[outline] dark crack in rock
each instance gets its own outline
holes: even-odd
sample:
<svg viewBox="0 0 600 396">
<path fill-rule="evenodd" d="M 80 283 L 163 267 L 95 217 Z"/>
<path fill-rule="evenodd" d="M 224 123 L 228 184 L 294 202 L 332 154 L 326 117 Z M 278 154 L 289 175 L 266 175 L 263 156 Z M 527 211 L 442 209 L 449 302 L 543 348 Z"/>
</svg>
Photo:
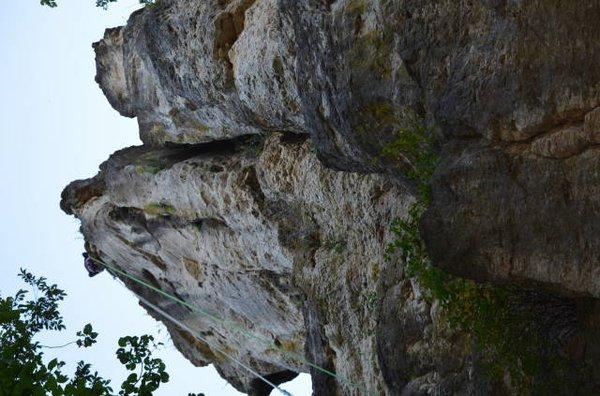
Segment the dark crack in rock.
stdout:
<svg viewBox="0 0 600 396">
<path fill-rule="evenodd" d="M 243 335 L 159 297 L 124 278 L 130 288 L 203 334 L 211 345 L 197 341 L 191 334 L 168 325 L 176 347 L 197 366 L 211 363 L 236 388 L 250 394 L 267 394 L 269 389 L 214 350 L 220 347 L 278 384 L 302 372 L 312 373 L 314 394 L 471 395 L 515 393 L 508 378 L 490 378 L 466 336 L 448 327 L 441 311 L 399 260 L 385 261 L 386 247 L 394 238 L 389 227 L 395 218 L 405 218 L 417 191 L 407 174 L 412 164 L 402 151 L 394 159 L 385 152 L 406 129 L 422 128 L 435 139 L 440 161 L 432 181 L 431 203 L 421 222 L 421 232 L 435 265 L 456 276 L 507 286 L 516 290 L 510 309 L 529 315 L 533 331 L 548 340 L 540 381 L 549 383 L 560 374 L 565 379 L 553 394 L 597 394 L 600 390 L 598 337 L 600 333 L 600 84 L 600 3 L 596 0 L 569 1 L 465 0 L 164 0 L 135 12 L 125 26 L 107 30 L 103 39 L 95 44 L 98 83 L 112 106 L 124 116 L 137 118 L 143 145 L 120 150 L 107 160 L 96 177 L 71 183 L 62 194 L 61 208 L 81 220 L 87 250 L 121 269 L 243 327 L 270 342 L 251 342 Z M 301 355 L 348 381 L 335 381 L 289 353 Z M 552 350 L 558 350 L 563 366 L 559 371 L 549 365 Z"/>
</svg>

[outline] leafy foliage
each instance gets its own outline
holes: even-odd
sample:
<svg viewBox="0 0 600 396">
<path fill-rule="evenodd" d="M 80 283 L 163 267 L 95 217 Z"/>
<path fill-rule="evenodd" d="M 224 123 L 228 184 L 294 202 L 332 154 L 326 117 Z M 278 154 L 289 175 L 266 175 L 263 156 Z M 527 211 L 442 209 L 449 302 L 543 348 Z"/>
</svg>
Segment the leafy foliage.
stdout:
<svg viewBox="0 0 600 396">
<path fill-rule="evenodd" d="M 130 371 L 135 371 L 139 366 L 140 374 L 131 373 L 123 383 L 121 394 L 137 394 L 143 396 L 152 394 L 152 392 L 159 388 L 160 384 L 168 382 L 169 376 L 165 371 L 165 365 L 160 358 L 152 358 L 149 346 L 156 346 L 153 336 L 143 335 L 141 337 L 133 336 L 122 337 L 119 341 L 119 348 L 116 353 L 118 360 Z"/>
<path fill-rule="evenodd" d="M 408 220 L 399 219 L 394 222 L 392 229 L 397 238 L 388 248 L 388 258 L 394 251 L 399 250 L 406 265 L 405 269 L 407 276 L 417 279 L 429 299 L 439 301 L 443 314 L 450 328 L 460 331 L 470 343 L 475 345 L 491 378 L 501 379 L 505 373 L 509 374 L 514 387 L 523 390 L 531 388 L 533 380 L 541 368 L 541 362 L 537 355 L 540 343 L 536 338 L 532 321 L 522 314 L 511 309 L 511 304 L 516 292 L 508 288 L 476 283 L 472 281 L 452 276 L 433 266 L 428 256 L 418 228 L 419 219 L 425 207 L 422 202 L 417 202 L 410 210 Z"/>
<path fill-rule="evenodd" d="M 421 193 L 423 195 L 422 200 L 428 203 L 429 197 L 429 182 L 437 165 L 438 161 L 437 153 L 433 150 L 431 140 L 423 124 L 420 120 L 407 118 L 407 125 L 396 131 L 395 135 L 395 139 L 384 147 L 381 153 L 383 156 L 407 165 L 406 176 L 411 180 L 417 183 Z"/>
<path fill-rule="evenodd" d="M 410 209 L 407 218 L 394 220 L 391 231 L 396 235 L 396 239 L 387 247 L 387 258 L 391 259 L 393 253 L 399 251 L 404 262 L 407 276 L 416 279 L 430 300 L 437 300 L 449 327 L 462 333 L 472 345 L 476 347 L 491 377 L 500 380 L 507 372 L 515 389 L 526 391 L 531 389 L 535 377 L 541 369 L 541 364 L 538 354 L 540 342 L 536 337 L 532 322 L 529 318 L 511 308 L 516 294 L 515 290 L 478 283 L 449 275 L 432 264 L 419 230 L 420 219 L 426 209 L 430 199 L 430 181 L 438 161 L 437 156 L 424 128 L 419 126 L 399 131 L 396 140 L 384 149 L 384 155 L 391 157 L 401 156 L 403 160 L 409 162 L 411 166 L 407 176 L 417 183 L 421 194 Z"/>
<path fill-rule="evenodd" d="M 91 324 L 87 324 L 82 331 L 77 332 L 76 335 L 80 338 L 76 342 L 79 347 L 88 347 L 95 343 L 96 343 L 96 339 L 99 333 L 94 332 Z"/>
<path fill-rule="evenodd" d="M 41 295 L 28 299 L 29 292 L 21 289 L 12 297 L 0 297 L 0 388 L 5 394 L 16 395 L 113 395 L 113 390 L 110 386 L 110 380 L 102 378 L 97 372 L 92 372 L 90 364 L 80 361 L 71 379 L 62 372 L 66 362 L 53 359 L 46 364 L 43 358 L 43 349 L 52 347 L 44 346 L 33 339 L 41 330 L 60 331 L 65 329 L 62 317 L 59 312 L 59 304 L 67 294 L 54 284 L 49 286 L 45 277 L 38 278 L 21 268 L 19 276 L 33 289 L 35 295 Z M 139 374 L 131 374 L 123 383 L 118 395 L 150 395 L 163 383 L 167 382 L 169 378 L 161 359 L 153 358 L 151 347 L 155 347 L 153 337 L 146 335 L 139 337 L 124 337 L 119 340 L 118 359 L 129 371 L 138 371 Z M 94 332 L 91 324 L 87 324 L 81 331 L 77 332 L 77 340 L 57 347 L 63 347 L 73 344 L 83 348 L 89 347 L 96 343 L 98 333 Z"/>
<path fill-rule="evenodd" d="M 110 3 L 116 2 L 118 0 L 96 0 L 96 6 L 102 8 L 107 9 Z M 56 5 L 58 5 L 56 0 L 40 0 L 40 4 L 44 6 L 47 6 L 53 8 L 58 6 Z M 151 4 L 155 4 L 156 0 L 139 0 L 140 5 L 141 4 L 149 5 Z"/>
</svg>

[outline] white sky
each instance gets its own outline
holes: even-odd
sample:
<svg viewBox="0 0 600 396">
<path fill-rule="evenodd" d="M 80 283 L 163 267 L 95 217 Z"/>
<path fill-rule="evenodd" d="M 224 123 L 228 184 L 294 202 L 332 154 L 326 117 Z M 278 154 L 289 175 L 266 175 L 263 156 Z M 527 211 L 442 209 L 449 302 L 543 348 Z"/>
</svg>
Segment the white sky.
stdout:
<svg viewBox="0 0 600 396">
<path fill-rule="evenodd" d="M 94 81 L 95 67 L 91 43 L 101 38 L 105 28 L 124 24 L 129 14 L 138 7 L 137 0 L 121 0 L 106 11 L 93 7 L 94 0 L 59 0 L 59 8 L 51 9 L 40 6 L 38 0 L 0 0 L 0 206 L 2 210 L 0 228 L 0 294 L 11 294 L 21 285 L 16 276 L 20 267 L 25 267 L 35 274 L 46 276 L 69 294 L 61 308 L 67 329 L 44 340 L 47 344 L 57 345 L 73 340 L 75 332 L 90 321 L 100 335 L 98 344 L 85 351 L 74 346 L 50 351 L 67 362 L 88 361 L 103 377 L 113 379 L 113 389 L 118 390 L 125 373 L 115 356 L 118 337 L 125 335 L 152 334 L 167 345 L 158 354 L 166 363 L 172 380 L 161 388 L 157 395 L 185 395 L 189 392 L 202 392 L 208 395 L 240 395 L 221 378 L 212 367 L 196 368 L 184 359 L 173 347 L 163 326 L 149 317 L 138 305 L 132 294 L 105 273 L 90 279 L 82 266 L 83 239 L 78 232 L 79 223 L 59 209 L 60 192 L 70 181 L 93 176 L 101 163 L 115 150 L 139 143 L 136 120 L 124 118 L 111 108 Z M 310 395 L 310 376 L 302 375 L 282 387 L 297 396 Z"/>
</svg>

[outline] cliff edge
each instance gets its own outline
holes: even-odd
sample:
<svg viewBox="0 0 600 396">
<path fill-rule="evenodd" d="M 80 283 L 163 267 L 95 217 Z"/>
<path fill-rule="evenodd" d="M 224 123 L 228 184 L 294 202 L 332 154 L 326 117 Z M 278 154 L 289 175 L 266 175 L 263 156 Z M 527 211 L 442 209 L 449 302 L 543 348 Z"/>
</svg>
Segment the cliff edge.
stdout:
<svg viewBox="0 0 600 396">
<path fill-rule="evenodd" d="M 220 374 L 239 390 L 254 395 L 268 394 L 271 389 L 218 351 L 222 349 L 277 384 L 302 372 L 312 373 L 314 394 L 504 394 L 546 392 L 551 384 L 554 394 L 591 394 L 600 392 L 600 349 L 595 341 L 600 334 L 600 6 L 595 0 L 577 2 L 485 0 L 474 1 L 392 0 L 162 0 L 133 13 L 126 26 L 107 30 L 103 39 L 95 44 L 97 81 L 112 106 L 124 116 L 137 118 L 143 146 L 121 149 L 102 164 L 96 177 L 71 183 L 62 194 L 61 208 L 80 219 L 87 250 L 101 260 L 212 315 L 201 315 L 123 277 L 132 291 L 159 306 L 202 335 L 206 342 L 166 321 L 177 348 L 195 365 L 215 364 Z M 532 358 L 507 346 L 507 333 L 531 346 Z M 418 204 L 423 204 L 423 216 L 414 217 Z M 415 257 L 427 264 L 416 268 Z"/>
</svg>

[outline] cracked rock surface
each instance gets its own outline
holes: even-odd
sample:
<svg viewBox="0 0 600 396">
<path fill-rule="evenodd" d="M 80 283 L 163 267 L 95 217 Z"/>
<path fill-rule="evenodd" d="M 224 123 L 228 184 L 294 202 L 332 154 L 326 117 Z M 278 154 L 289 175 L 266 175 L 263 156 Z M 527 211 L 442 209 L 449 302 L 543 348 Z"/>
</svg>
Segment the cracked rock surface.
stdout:
<svg viewBox="0 0 600 396">
<path fill-rule="evenodd" d="M 196 365 L 214 363 L 221 375 L 239 390 L 258 395 L 269 393 L 260 382 L 225 359 L 214 347 L 223 349 L 279 384 L 300 372 L 311 372 L 315 394 L 481 394 L 509 392 L 509 385 L 490 382 L 458 336 L 443 325 L 437 305 L 427 300 L 416 281 L 406 276 L 402 262 L 385 260 L 385 247 L 394 239 L 389 226 L 395 218 L 405 218 L 417 190 L 405 175 L 411 164 L 383 155 L 399 131 L 422 124 L 435 139 L 441 161 L 433 177 L 431 203 L 420 225 L 433 264 L 459 277 L 523 288 L 523 303 L 534 311 L 550 336 L 567 346 L 570 368 L 598 360 L 600 268 L 600 6 L 598 1 L 502 0 L 164 0 L 133 13 L 126 26 L 109 29 L 95 45 L 98 83 L 112 106 L 124 116 L 137 118 L 143 146 L 127 148 L 112 155 L 93 179 L 72 182 L 63 193 L 61 207 L 81 220 L 87 250 L 113 265 L 252 332 L 264 340 L 250 339 L 230 326 L 198 315 L 125 280 L 134 291 L 164 308 L 206 337 L 210 345 L 198 341 L 190 334 L 168 325 L 175 344 Z M 593 369 L 586 378 L 586 387 L 569 389 L 580 394 L 600 392 L 600 373 Z M 308 366 L 305 358 L 348 380 L 337 382 Z"/>
</svg>

